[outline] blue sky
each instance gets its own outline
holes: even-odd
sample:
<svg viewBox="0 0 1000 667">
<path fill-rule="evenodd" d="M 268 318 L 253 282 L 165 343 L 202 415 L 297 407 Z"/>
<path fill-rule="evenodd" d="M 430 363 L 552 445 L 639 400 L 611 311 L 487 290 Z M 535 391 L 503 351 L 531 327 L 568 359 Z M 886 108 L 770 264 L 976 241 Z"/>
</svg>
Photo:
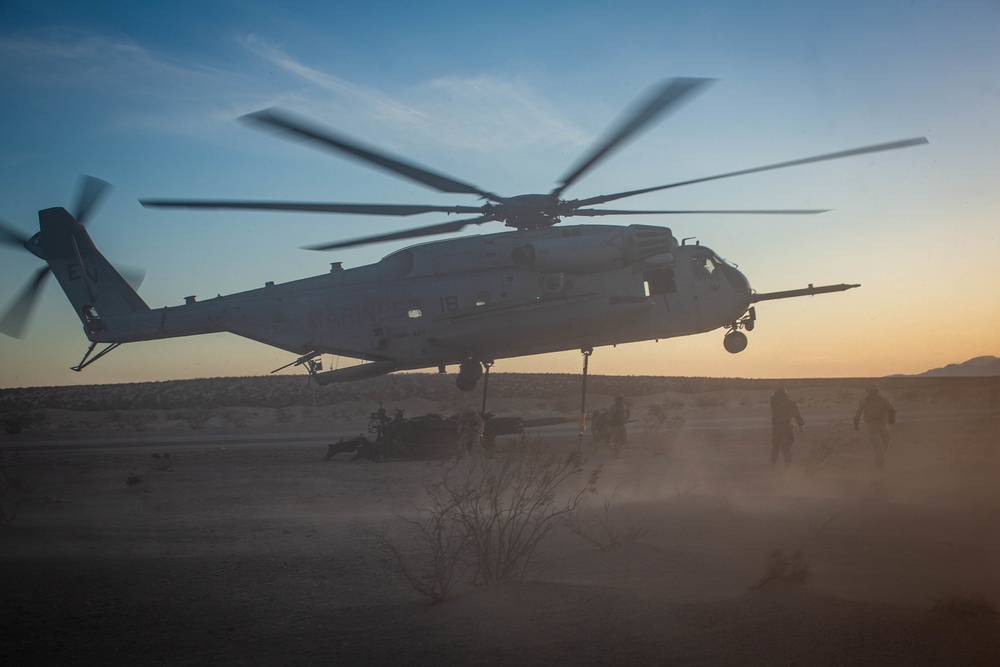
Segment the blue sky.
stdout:
<svg viewBox="0 0 1000 667">
<path fill-rule="evenodd" d="M 702 3 L 627 2 L 503 3 L 492 8 L 449 2 L 269 3 L 5 2 L 0 16 L 0 218 L 27 233 L 37 228 L 37 210 L 71 203 L 78 174 L 93 174 L 116 186 L 88 228 L 109 259 L 147 271 L 140 294 L 154 307 L 323 273 L 334 260 L 350 267 L 375 261 L 402 243 L 327 253 L 300 250 L 302 246 L 444 219 L 146 210 L 136 202 L 143 197 L 255 198 L 473 205 L 472 197 L 442 195 L 375 170 L 275 137 L 235 119 L 249 112 L 276 105 L 504 196 L 547 191 L 622 111 L 656 81 L 673 76 L 715 77 L 715 84 L 574 184 L 567 195 L 579 197 L 649 186 L 913 136 L 927 136 L 929 146 L 714 182 L 634 198 L 627 204 L 645 208 L 832 208 L 820 217 L 677 217 L 648 221 L 670 226 L 678 237 L 694 236 L 740 267 L 760 292 L 847 281 L 864 287 L 842 294 L 761 304 L 748 350 L 736 357 L 722 351 L 722 333 L 596 351 L 591 372 L 764 377 L 850 376 L 916 372 L 1000 350 L 1000 3 L 993 1 Z M 126 346 L 79 375 L 68 370 L 87 348 L 80 325 L 53 280 L 23 341 L 0 337 L 0 387 L 265 374 L 292 356 L 227 334 Z M 0 247 L 0 303 L 6 304 L 40 262 L 28 253 Z M 579 372 L 578 352 L 500 362 L 495 370 Z"/>
</svg>

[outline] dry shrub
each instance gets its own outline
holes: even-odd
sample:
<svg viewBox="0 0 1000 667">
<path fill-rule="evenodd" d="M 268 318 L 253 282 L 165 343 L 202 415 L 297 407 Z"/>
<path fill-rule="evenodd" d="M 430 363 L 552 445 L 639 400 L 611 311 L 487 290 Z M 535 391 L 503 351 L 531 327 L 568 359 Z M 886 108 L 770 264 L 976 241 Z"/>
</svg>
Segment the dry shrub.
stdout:
<svg viewBox="0 0 1000 667">
<path fill-rule="evenodd" d="M 204 428 L 213 415 L 213 411 L 208 408 L 194 408 L 184 411 L 182 418 L 186 420 L 192 429 L 197 429 Z"/>
<path fill-rule="evenodd" d="M 714 408 L 725 407 L 726 403 L 722 397 L 712 394 L 704 395 L 706 394 L 699 394 L 695 399 L 695 406 L 699 408 Z"/>
<path fill-rule="evenodd" d="M 601 550 L 622 545 L 636 542 L 648 536 L 650 531 L 644 527 L 629 526 L 623 530 L 617 526 L 611 515 L 611 511 L 614 495 L 603 497 L 602 502 L 603 511 L 594 517 L 588 518 L 581 516 L 581 512 L 575 512 L 567 516 L 566 521 L 569 528 L 575 533 Z"/>
<path fill-rule="evenodd" d="M 5 414 L 0 418 L 0 427 L 6 433 L 10 435 L 15 435 L 20 433 L 25 429 L 30 427 L 35 424 L 36 418 L 30 412 L 24 411 L 18 411 Z"/>
<path fill-rule="evenodd" d="M 389 566 L 401 573 L 414 590 L 429 597 L 435 603 L 442 601 L 469 568 L 466 556 L 468 544 L 468 536 L 462 525 L 454 520 L 444 507 L 435 506 L 433 500 L 429 506 L 418 508 L 416 517 L 397 516 L 416 533 L 417 549 L 407 552 L 384 532 L 378 535 L 378 543 Z"/>
<path fill-rule="evenodd" d="M 833 438 L 822 438 L 810 451 L 805 466 L 805 474 L 808 476 L 813 476 L 827 467 L 844 451 L 846 444 L 839 435 Z"/>
<path fill-rule="evenodd" d="M 158 453 L 151 453 L 151 457 L 158 462 L 154 465 L 154 469 L 159 471 L 166 472 L 171 470 L 172 463 L 170 454 L 166 451 L 162 455 Z"/>
<path fill-rule="evenodd" d="M 145 431 L 149 422 L 155 421 L 155 415 L 151 411 L 143 410 L 124 410 L 116 413 L 112 415 L 113 419 L 124 427 L 128 426 L 132 428 L 136 431 Z"/>
<path fill-rule="evenodd" d="M 567 516 L 575 511 L 582 498 L 594 493 L 601 468 L 594 468 L 586 477 L 586 481 L 576 489 L 564 490 L 572 479 L 584 473 L 584 460 L 578 451 L 572 451 L 562 456 L 547 452 L 539 441 L 518 445 L 510 452 L 479 460 L 463 474 L 452 476 L 446 475 L 436 491 L 455 502 L 455 517 L 467 532 L 474 557 L 474 584 L 479 585 L 521 577 L 526 573 L 543 538 Z"/>
<path fill-rule="evenodd" d="M 584 461 L 578 451 L 560 455 L 548 452 L 539 441 L 518 443 L 513 450 L 493 456 L 445 463 L 440 478 L 425 482 L 426 499 L 412 517 L 398 517 L 411 528 L 417 541 L 416 553 L 408 553 L 384 533 L 379 536 L 379 543 L 390 564 L 402 574 L 414 589 L 436 601 L 443 600 L 456 583 L 467 577 L 476 586 L 523 577 L 529 569 L 542 540 L 568 516 L 572 514 L 585 496 L 594 493 L 600 469 L 596 468 L 584 476 L 582 483 L 574 486 L 571 482 L 584 474 Z"/>
<path fill-rule="evenodd" d="M 640 419 L 639 424 L 647 442 L 659 443 L 662 453 L 672 446 L 678 432 L 684 425 L 686 420 L 683 404 L 678 405 L 666 402 L 662 404 L 650 404 L 645 407 L 645 415 Z"/>
<path fill-rule="evenodd" d="M 758 590 L 781 584 L 801 584 L 812 575 L 809 566 L 800 550 L 795 551 L 788 557 L 781 548 L 774 548 L 768 554 L 766 564 L 758 581 L 754 584 L 753 588 Z"/>
<path fill-rule="evenodd" d="M 251 416 L 239 408 L 234 408 L 229 410 L 224 411 L 222 417 L 236 428 L 245 428 L 249 422 Z"/>
</svg>

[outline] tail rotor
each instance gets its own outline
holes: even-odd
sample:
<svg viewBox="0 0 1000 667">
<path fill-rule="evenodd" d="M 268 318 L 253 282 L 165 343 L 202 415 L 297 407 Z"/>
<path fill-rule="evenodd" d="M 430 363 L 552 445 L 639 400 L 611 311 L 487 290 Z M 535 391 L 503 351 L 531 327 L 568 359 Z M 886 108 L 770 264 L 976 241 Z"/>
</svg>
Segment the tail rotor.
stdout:
<svg viewBox="0 0 1000 667">
<path fill-rule="evenodd" d="M 22 338 L 35 308 L 42 289 L 52 269 L 46 266 L 37 270 L 6 309 L 0 319 L 0 333 L 15 338 Z M 76 219 L 84 225 L 112 188 L 111 184 L 100 179 L 87 175 L 81 176 L 77 189 L 75 209 Z M 20 247 L 38 255 L 29 244 L 33 237 L 29 237 L 8 223 L 0 220 L 0 244 L 12 247 Z"/>
<path fill-rule="evenodd" d="M 84 175 L 80 177 L 77 190 L 76 205 L 74 211 L 76 219 L 82 224 L 86 225 L 90 215 L 102 202 L 113 187 L 107 182 L 92 176 Z"/>
</svg>

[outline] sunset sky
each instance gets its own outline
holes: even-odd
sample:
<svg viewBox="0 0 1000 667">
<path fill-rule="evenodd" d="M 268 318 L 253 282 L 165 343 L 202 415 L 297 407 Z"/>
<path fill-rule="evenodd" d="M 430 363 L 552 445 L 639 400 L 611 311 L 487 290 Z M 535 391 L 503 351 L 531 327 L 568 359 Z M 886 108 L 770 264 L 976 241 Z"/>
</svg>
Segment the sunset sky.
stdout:
<svg viewBox="0 0 1000 667">
<path fill-rule="evenodd" d="M 146 210 L 138 198 L 171 197 L 476 205 L 472 196 L 441 194 L 359 164 L 275 137 L 236 118 L 275 105 L 503 196 L 548 190 L 622 112 L 658 80 L 678 76 L 710 77 L 717 82 L 575 183 L 566 196 L 581 197 L 645 187 L 909 137 L 927 136 L 926 146 L 712 182 L 632 198 L 623 208 L 831 208 L 820 216 L 683 216 L 597 220 L 605 224 L 654 223 L 671 227 L 677 237 L 695 237 L 740 268 L 760 293 L 843 281 L 863 286 L 845 293 L 761 303 L 747 351 L 733 356 L 722 348 L 722 332 L 595 350 L 591 373 L 759 377 L 874 376 L 921 371 L 1000 351 L 1000 10 L 996 0 L 781 2 L 331 2 L 179 1 L 160 3 L 4 0 L 0 16 L 0 219 L 28 235 L 37 230 L 39 209 L 71 205 L 78 174 L 92 174 L 116 186 L 88 226 L 97 245 L 112 262 L 146 270 L 140 294 L 151 307 L 181 304 L 187 294 L 205 298 L 323 273 L 337 260 L 349 268 L 376 261 L 407 242 L 322 253 L 299 247 L 446 220 L 442 214 L 405 218 Z M 88 346 L 78 319 L 52 279 L 24 340 L 0 336 L 0 387 L 128 382 L 234 375 L 262 375 L 295 359 L 292 354 L 226 334 L 126 345 L 81 373 L 71 371 Z M 41 261 L 26 251 L 4 246 L 0 250 L 0 309 L 8 304 Z M 573 352 L 497 362 L 495 372 L 580 372 L 581 354 Z M 498 222 L 471 233 L 504 231 Z"/>
</svg>

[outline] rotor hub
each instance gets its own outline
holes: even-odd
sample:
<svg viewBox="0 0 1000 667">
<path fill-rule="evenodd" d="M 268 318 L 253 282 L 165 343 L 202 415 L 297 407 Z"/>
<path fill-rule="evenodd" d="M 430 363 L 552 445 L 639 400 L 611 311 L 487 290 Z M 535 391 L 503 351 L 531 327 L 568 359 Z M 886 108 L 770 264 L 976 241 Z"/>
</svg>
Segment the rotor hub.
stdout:
<svg viewBox="0 0 1000 667">
<path fill-rule="evenodd" d="M 507 226 L 519 229 L 540 229 L 549 227 L 559 223 L 561 219 L 559 214 L 562 201 L 557 197 L 551 194 L 527 194 L 508 198 L 494 207 L 494 215 Z"/>
</svg>

